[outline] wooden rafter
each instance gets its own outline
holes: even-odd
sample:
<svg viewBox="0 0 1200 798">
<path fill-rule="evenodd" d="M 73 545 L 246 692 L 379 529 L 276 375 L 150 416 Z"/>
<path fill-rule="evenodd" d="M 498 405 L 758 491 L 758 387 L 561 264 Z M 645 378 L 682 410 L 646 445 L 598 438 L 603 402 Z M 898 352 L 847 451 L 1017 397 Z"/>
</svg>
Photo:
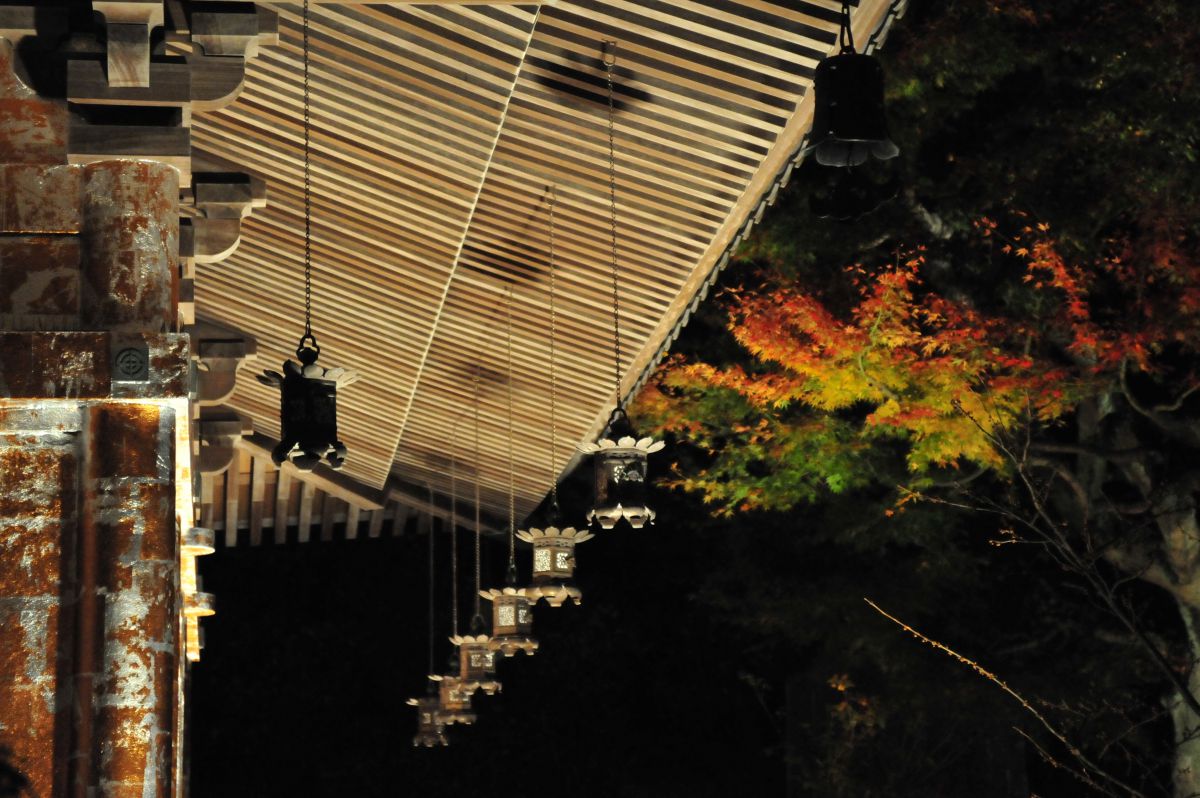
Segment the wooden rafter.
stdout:
<svg viewBox="0 0 1200 798">
<path fill-rule="evenodd" d="M 509 469 L 502 298 L 510 287 L 514 297 L 515 478 L 520 516 L 541 501 L 553 475 L 573 459 L 573 443 L 594 436 L 612 404 L 612 357 L 604 75 L 599 56 L 601 41 L 619 40 L 616 88 L 624 391 L 629 391 L 668 343 L 734 240 L 799 147 L 812 117 L 808 91 L 816 62 L 835 48 L 839 3 L 823 0 L 778 3 L 767 0 L 561 0 L 541 6 L 324 4 L 313 9 L 315 327 L 329 364 L 357 368 L 365 377 L 339 397 L 339 426 L 351 452 L 346 471 L 370 495 L 406 502 L 407 512 L 421 514 L 418 495 L 393 486 L 431 484 L 440 497 L 449 489 L 449 462 L 455 459 L 462 496 L 480 484 L 487 512 L 506 516 Z M 278 3 L 281 43 L 250 63 L 243 98 L 224 112 L 196 117 L 193 139 L 200 153 L 236 164 L 269 183 L 270 206 L 245 221 L 239 252 L 218 268 L 198 268 L 198 312 L 254 334 L 262 367 L 273 368 L 296 347 L 302 249 L 298 3 Z M 550 185 L 557 188 L 559 436 L 550 462 L 547 438 L 547 198 Z M 246 372 L 232 401 L 265 437 L 277 436 L 278 396 L 258 387 Z M 860 0 L 854 12 L 857 39 L 866 40 L 892 4 L 886 0 Z M 472 382 L 478 365 L 481 381 L 480 458 L 473 458 Z M 383 518 L 359 504 L 359 536 L 382 534 Z"/>
</svg>

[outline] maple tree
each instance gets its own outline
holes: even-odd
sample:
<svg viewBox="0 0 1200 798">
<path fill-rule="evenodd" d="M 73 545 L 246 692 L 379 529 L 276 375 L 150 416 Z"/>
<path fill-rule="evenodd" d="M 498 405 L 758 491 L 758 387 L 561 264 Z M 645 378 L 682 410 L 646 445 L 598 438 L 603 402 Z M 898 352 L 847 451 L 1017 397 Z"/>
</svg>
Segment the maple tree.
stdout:
<svg viewBox="0 0 1200 798">
<path fill-rule="evenodd" d="M 1171 0 L 1150 5 L 1084 0 L 1044 4 L 970 1 L 952 4 L 914 3 L 883 51 L 891 132 L 903 154 L 887 165 L 903 188 L 896 200 L 850 226 L 817 223 L 810 213 L 810 196 L 824 192 L 832 174 L 807 161 L 738 255 L 721 300 L 702 312 L 639 402 L 640 422 L 673 433 L 676 462 L 664 480 L 742 531 L 774 526 L 794 547 L 753 559 L 715 590 L 735 618 L 747 615 L 787 635 L 826 668 L 809 674 L 818 681 L 868 667 L 844 650 L 881 652 L 880 632 L 844 630 L 857 585 L 876 583 L 910 617 L 993 655 L 987 662 L 1055 697 L 1054 720 L 1080 732 L 1084 749 L 1135 782 L 1134 794 L 1200 794 L 1199 695 L 1200 564 L 1196 456 L 1200 443 L 1200 318 L 1197 313 L 1200 128 L 1200 85 L 1190 58 L 1200 38 L 1200 6 Z M 920 693 L 926 662 L 869 691 L 890 721 L 876 734 L 850 737 L 858 759 L 842 758 L 846 737 L 833 740 L 834 761 L 888 761 L 898 725 L 938 716 Z M 1020 612 L 1016 596 L 1039 596 L 1026 618 L 1026 644 L 988 643 L 989 633 Z M 1086 588 L 1092 604 L 1106 608 L 1107 623 L 1064 603 L 1063 583 Z M 1034 665 L 1004 652 L 1045 649 L 1047 639 L 1070 641 Z M 1036 543 L 992 548 L 982 571 L 965 529 L 992 543 Z M 1082 705 L 1112 708 L 1124 702 L 1104 734 Z M 875 783 L 850 766 L 843 794 L 864 794 Z M 797 599 L 794 573 L 809 560 L 819 564 Z M 1139 738 L 1135 753 L 1113 759 L 1111 741 Z M 889 648 L 874 667 L 892 669 L 899 653 Z M 834 794 L 816 772 L 815 794 Z M 757 585 L 764 571 L 776 575 L 769 588 Z M 1158 771 L 1141 757 L 1164 757 Z M 1007 565 L 1027 575 L 1000 577 Z M 1013 578 L 1008 592 L 990 581 Z"/>
<path fill-rule="evenodd" d="M 986 474 L 1001 484 L 1027 484 L 1033 521 L 1009 508 L 1010 519 L 1030 527 L 1011 534 L 1054 546 L 1058 560 L 1089 583 L 1122 623 L 1142 638 L 1147 652 L 1177 687 L 1177 727 L 1196 730 L 1200 680 L 1178 676 L 1167 654 L 1143 635 L 1119 584 L 1133 576 L 1169 591 L 1189 620 L 1200 610 L 1200 551 L 1196 547 L 1195 472 L 1177 469 L 1179 447 L 1200 443 L 1200 407 L 1189 401 L 1200 386 L 1200 254 L 1190 236 L 1159 226 L 1138 238 L 1110 239 L 1108 253 L 1090 260 L 1070 260 L 1047 224 L 1014 213 L 1010 220 L 979 219 L 966 250 L 992 274 L 988 292 L 969 294 L 945 275 L 928 279 L 929 259 L 922 248 L 842 270 L 842 292 L 827 282 L 820 291 L 767 274 L 755 288 L 731 288 L 723 298 L 729 332 L 743 351 L 743 361 L 719 366 L 694 357 L 667 362 L 637 408 L 656 429 L 694 443 L 700 455 L 690 468 L 677 466 L 666 484 L 701 494 L 719 515 L 754 509 L 780 510 L 883 483 L 899 488 L 887 515 L 947 489 L 964 494 L 970 481 Z M 980 510 L 997 511 L 998 500 L 989 497 Z M 1120 575 L 1097 571 L 1100 563 L 1118 568 Z"/>
<path fill-rule="evenodd" d="M 727 513 L 735 509 L 777 509 L 817 498 L 823 490 L 836 493 L 875 479 L 863 461 L 882 441 L 902 447 L 911 487 L 919 489 L 949 469 L 1006 467 L 991 438 L 1028 424 L 1046 425 L 1064 418 L 1082 400 L 1116 388 L 1128 368 L 1158 378 L 1180 379 L 1176 362 L 1200 346 L 1200 268 L 1169 242 L 1155 242 L 1153 253 L 1133 253 L 1129 246 L 1094 263 L 1067 262 L 1045 223 L 1021 224 L 1015 233 L 999 232 L 997 222 L 985 218 L 977 223 L 977 254 L 996 265 L 998 293 L 1009 294 L 1005 307 L 989 311 L 931 289 L 922 276 L 927 256 L 919 249 L 872 268 L 857 263 L 844 271 L 857 297 L 842 313 L 804 286 L 770 281 L 756 289 L 732 288 L 725 293 L 729 330 L 754 364 L 719 367 L 700 360 L 671 360 L 639 401 L 639 411 L 661 431 L 672 431 L 706 449 L 712 460 L 694 473 L 674 477 L 667 484 L 700 492 Z"/>
</svg>

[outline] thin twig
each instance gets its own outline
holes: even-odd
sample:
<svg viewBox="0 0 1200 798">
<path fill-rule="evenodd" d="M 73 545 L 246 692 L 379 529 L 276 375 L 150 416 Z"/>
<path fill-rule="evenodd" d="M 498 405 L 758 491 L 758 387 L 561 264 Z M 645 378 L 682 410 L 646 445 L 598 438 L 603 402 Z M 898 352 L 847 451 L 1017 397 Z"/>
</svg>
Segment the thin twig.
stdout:
<svg viewBox="0 0 1200 798">
<path fill-rule="evenodd" d="M 946 654 L 957 661 L 969 667 L 981 676 L 996 685 L 1016 701 L 1028 712 L 1086 769 L 1110 784 L 1124 791 L 1131 796 L 1143 796 L 1141 792 L 1115 778 L 1094 763 L 1058 729 L 1029 701 L 994 673 L 988 670 L 972 659 L 968 658 L 947 646 L 927 636 L 885 611 L 870 599 L 864 598 L 865 602 L 877 612 L 922 642 Z M 1111 790 L 1104 790 L 1107 794 L 1115 795 Z"/>
</svg>

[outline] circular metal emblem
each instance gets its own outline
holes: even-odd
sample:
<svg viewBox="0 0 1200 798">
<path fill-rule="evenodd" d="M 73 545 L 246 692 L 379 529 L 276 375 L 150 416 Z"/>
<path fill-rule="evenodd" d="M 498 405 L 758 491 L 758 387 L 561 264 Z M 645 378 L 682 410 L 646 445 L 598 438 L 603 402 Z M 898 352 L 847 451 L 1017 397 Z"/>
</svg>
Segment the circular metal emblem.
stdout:
<svg viewBox="0 0 1200 798">
<path fill-rule="evenodd" d="M 121 349 L 116 355 L 115 362 L 119 378 L 125 380 L 145 380 L 148 376 L 149 368 L 147 351 L 134 347 Z"/>
</svg>

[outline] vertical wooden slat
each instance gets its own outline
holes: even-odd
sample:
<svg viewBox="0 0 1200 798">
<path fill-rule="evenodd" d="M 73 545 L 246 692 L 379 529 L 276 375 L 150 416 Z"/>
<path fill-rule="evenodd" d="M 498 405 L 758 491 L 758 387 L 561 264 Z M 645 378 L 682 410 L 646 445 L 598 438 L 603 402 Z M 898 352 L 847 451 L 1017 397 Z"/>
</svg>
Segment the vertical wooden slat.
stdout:
<svg viewBox="0 0 1200 798">
<path fill-rule="evenodd" d="M 328 494 L 324 494 L 324 499 L 321 510 L 321 519 L 320 540 L 325 543 L 333 540 L 333 534 L 334 518 L 340 501 Z"/>
<path fill-rule="evenodd" d="M 230 547 L 237 546 L 237 539 L 239 512 L 239 486 L 241 466 L 241 453 L 237 452 L 225 474 L 225 546 Z"/>
<path fill-rule="evenodd" d="M 377 538 L 380 536 L 385 513 L 385 507 L 371 512 L 368 533 L 369 538 Z"/>
<path fill-rule="evenodd" d="M 409 507 L 398 503 L 394 505 L 393 536 L 399 537 L 403 535 L 410 513 Z"/>
<path fill-rule="evenodd" d="M 212 529 L 215 521 L 214 495 L 216 475 L 201 473 L 201 500 L 202 508 L 200 522 L 200 526 Z"/>
<path fill-rule="evenodd" d="M 276 544 L 282 544 L 286 542 L 286 537 L 288 524 L 291 486 L 291 479 L 288 473 L 281 469 L 277 473 L 274 527 L 274 539 Z"/>
<path fill-rule="evenodd" d="M 299 503 L 298 538 L 299 542 L 304 543 L 308 542 L 310 538 L 312 520 L 313 504 L 315 489 L 307 482 L 302 482 Z"/>
<path fill-rule="evenodd" d="M 265 472 L 268 467 L 266 461 L 260 458 L 251 458 L 250 510 L 249 519 L 250 545 L 255 546 L 262 545 L 263 505 L 265 494 Z"/>
<path fill-rule="evenodd" d="M 346 531 L 345 535 L 346 539 L 357 539 L 360 511 L 360 507 L 351 503 L 347 503 L 346 526 Z"/>
</svg>

